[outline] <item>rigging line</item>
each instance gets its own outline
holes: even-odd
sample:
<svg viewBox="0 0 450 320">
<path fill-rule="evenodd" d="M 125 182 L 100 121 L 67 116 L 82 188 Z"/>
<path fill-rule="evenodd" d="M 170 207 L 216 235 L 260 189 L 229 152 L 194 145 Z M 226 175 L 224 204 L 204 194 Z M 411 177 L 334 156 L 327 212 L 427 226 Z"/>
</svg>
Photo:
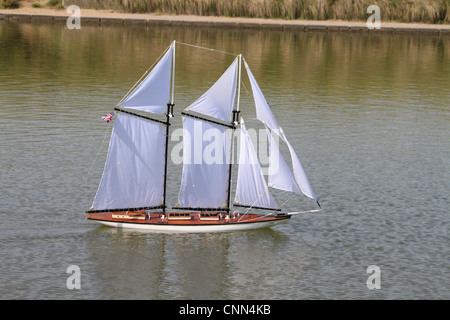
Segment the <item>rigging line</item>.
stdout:
<svg viewBox="0 0 450 320">
<path fill-rule="evenodd" d="M 233 53 L 219 50 L 211 48 L 208 48 L 200 46 L 189 44 L 177 41 L 177 44 L 179 44 L 192 47 L 209 51 L 213 51 L 214 52 L 226 54 L 234 56 L 238 56 L 238 54 Z"/>
<path fill-rule="evenodd" d="M 277 211 L 275 210 L 267 214 L 256 217 L 258 218 L 250 219 L 251 220 L 256 220 L 264 218 L 271 215 L 275 212 Z M 282 206 L 294 196 L 292 196 L 286 200 L 281 206 L 278 206 L 279 209 Z M 237 221 L 239 222 L 242 218 L 242 217 Z M 247 211 L 244 215 L 247 214 L 248 210 Z M 287 192 L 286 190 L 283 192 Z"/>
<path fill-rule="evenodd" d="M 245 90 L 248 97 L 249 96 L 250 98 L 250 93 L 246 86 L 245 87 L 245 83 L 241 80 L 241 83 Z"/>
<path fill-rule="evenodd" d="M 261 215 L 257 215 L 257 217 L 252 219 L 248 219 L 248 221 L 252 221 L 265 218 L 266 217 L 272 215 L 272 212 L 267 214 Z M 239 222 L 242 218 L 242 217 L 237 221 Z M 244 213 L 243 217 L 245 215 Z M 273 212 L 275 212 L 274 210 Z"/>
<path fill-rule="evenodd" d="M 250 93 L 245 84 L 243 80 L 242 79 L 242 72 L 241 75 L 240 82 L 244 88 L 246 92 L 247 96 L 250 96 Z M 244 64 L 246 64 L 246 61 L 244 57 L 242 55 L 242 60 L 244 60 Z"/>
<path fill-rule="evenodd" d="M 294 195 L 292 195 L 280 205 L 276 208 L 280 208 L 283 207 L 288 201 L 292 201 L 291 200 Z M 274 210 L 270 212 L 269 213 L 262 216 L 261 218 L 263 218 L 267 216 L 271 215 L 277 211 L 275 210 Z M 283 190 L 283 191 L 282 195 L 283 194 L 289 191 L 286 190 Z"/>
<path fill-rule="evenodd" d="M 86 199 L 88 202 L 87 184 L 90 174 L 95 163 L 102 149 L 108 133 L 110 131 L 110 127 L 112 126 L 107 126 L 102 142 L 92 163 L 91 166 L 88 171 L 85 182 L 85 187 L 84 185 Z"/>
<path fill-rule="evenodd" d="M 287 202 L 291 200 L 294 195 L 291 195 L 290 197 L 279 206 L 280 207 L 284 206 Z M 276 212 L 275 210 L 273 211 L 272 211 L 267 215 L 271 215 Z M 286 192 L 288 191 L 283 191 Z"/>
<path fill-rule="evenodd" d="M 245 211 L 243 215 L 238 221 L 239 222 L 243 217 L 244 216 L 248 213 L 260 198 L 265 194 L 269 192 L 269 191 L 268 187 L 264 192 L 259 195 L 259 196 L 249 208 Z M 271 214 L 277 210 L 274 210 L 268 214 L 263 216 L 264 217 Z M 274 209 L 278 209 L 282 206 L 276 206 L 278 207 Z M 284 192 L 286 192 L 285 190 Z"/>
</svg>

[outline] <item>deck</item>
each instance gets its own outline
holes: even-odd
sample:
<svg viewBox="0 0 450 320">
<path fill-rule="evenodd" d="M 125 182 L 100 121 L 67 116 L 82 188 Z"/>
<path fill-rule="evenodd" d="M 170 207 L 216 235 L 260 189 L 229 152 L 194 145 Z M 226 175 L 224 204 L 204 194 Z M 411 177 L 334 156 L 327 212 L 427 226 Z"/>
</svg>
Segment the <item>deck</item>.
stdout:
<svg viewBox="0 0 450 320">
<path fill-rule="evenodd" d="M 290 215 L 271 215 L 232 213 L 231 214 L 225 213 L 210 212 L 206 213 L 202 212 L 193 212 L 189 213 L 185 212 L 171 212 L 164 214 L 157 212 L 134 211 L 132 212 L 112 212 L 90 213 L 86 214 L 86 219 L 89 220 L 140 224 L 167 225 L 177 225 L 181 226 L 198 225 L 196 226 L 207 225 L 240 224 L 246 223 L 265 222 L 289 219 Z"/>
</svg>

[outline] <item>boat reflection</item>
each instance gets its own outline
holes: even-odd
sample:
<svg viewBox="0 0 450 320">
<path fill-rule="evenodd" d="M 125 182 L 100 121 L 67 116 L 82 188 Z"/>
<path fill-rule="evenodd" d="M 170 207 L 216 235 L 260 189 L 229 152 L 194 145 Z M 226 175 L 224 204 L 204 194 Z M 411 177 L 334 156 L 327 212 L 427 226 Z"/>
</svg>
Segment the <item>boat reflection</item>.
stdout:
<svg viewBox="0 0 450 320">
<path fill-rule="evenodd" d="M 250 282 L 266 281 L 271 280 L 266 277 L 261 278 L 261 268 L 267 271 L 270 267 L 270 261 L 276 260 L 277 251 L 288 240 L 288 236 L 282 232 L 271 229 L 225 233 L 159 233 L 137 230 L 110 228 L 101 226 L 88 233 L 91 260 L 96 262 L 95 274 L 90 277 L 96 283 L 97 289 L 101 294 L 100 299 L 227 299 L 235 297 L 237 291 L 241 290 L 245 291 Z"/>
</svg>

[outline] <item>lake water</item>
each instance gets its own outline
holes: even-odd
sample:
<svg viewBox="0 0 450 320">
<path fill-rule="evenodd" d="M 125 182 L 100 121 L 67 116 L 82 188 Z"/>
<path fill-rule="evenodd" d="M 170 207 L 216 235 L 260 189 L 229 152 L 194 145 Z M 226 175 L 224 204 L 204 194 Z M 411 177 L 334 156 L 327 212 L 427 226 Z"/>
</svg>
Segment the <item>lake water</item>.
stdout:
<svg viewBox="0 0 450 320">
<path fill-rule="evenodd" d="M 428 35 L 404 35 L 274 31 L 145 26 L 83 26 L 80 30 L 69 30 L 64 23 L 56 24 L 0 21 L 0 200 L 2 221 L 0 227 L 0 299 L 427 299 L 450 299 L 449 271 L 450 143 L 450 38 Z M 322 212 L 297 215 L 285 224 L 255 231 L 212 234 L 157 234 L 111 229 L 84 220 L 84 212 L 91 206 L 103 168 L 111 126 L 101 120 L 173 40 L 236 53 L 243 53 L 284 131 L 297 153 L 323 208 Z M 207 89 L 233 60 L 232 56 L 180 46 L 177 51 L 175 110 L 178 114 Z M 175 205 L 180 181 L 181 166 L 173 165 L 169 172 L 169 205 Z M 254 108 L 245 89 L 250 87 L 245 77 L 241 108 L 248 127 L 255 123 Z M 314 203 L 304 196 L 290 199 L 288 209 L 298 211 L 315 209 Z M 72 265 L 80 267 L 81 289 L 69 290 L 67 268 Z M 369 290 L 367 267 L 377 265 L 381 272 L 381 288 Z M 278 200 L 285 197 L 274 192 Z"/>
</svg>

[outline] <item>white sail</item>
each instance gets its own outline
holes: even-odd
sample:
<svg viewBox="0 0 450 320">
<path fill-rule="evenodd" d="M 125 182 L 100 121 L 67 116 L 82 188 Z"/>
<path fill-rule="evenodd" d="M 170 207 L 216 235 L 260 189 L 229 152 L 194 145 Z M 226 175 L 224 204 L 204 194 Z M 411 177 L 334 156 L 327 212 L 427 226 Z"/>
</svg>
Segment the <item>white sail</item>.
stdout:
<svg viewBox="0 0 450 320">
<path fill-rule="evenodd" d="M 266 131 L 268 136 L 269 142 L 269 159 L 268 182 L 269 186 L 277 189 L 292 192 L 300 195 L 301 192 L 295 180 L 278 147 L 276 142 L 273 137 L 269 129 L 266 126 Z"/>
<path fill-rule="evenodd" d="M 171 45 L 167 52 L 149 74 L 134 90 L 122 103 L 122 108 L 140 110 L 156 114 L 161 114 L 165 112 L 170 98 L 170 90 L 171 70 L 172 62 L 173 48 Z"/>
<path fill-rule="evenodd" d="M 268 208 L 276 209 L 278 205 L 270 193 L 266 182 L 256 153 L 249 135 L 246 129 L 243 119 L 241 119 L 241 129 L 239 163 L 237 181 L 235 204 L 253 207 Z"/>
<path fill-rule="evenodd" d="M 290 152 L 293 168 L 293 172 L 295 179 L 303 194 L 310 198 L 315 200 L 318 203 L 315 195 L 312 189 L 308 179 L 304 170 L 293 148 L 286 138 L 284 138 L 284 140 L 288 147 Z"/>
<path fill-rule="evenodd" d="M 216 118 L 228 122 L 230 122 L 235 99 L 238 65 L 238 61 L 237 57 L 227 70 L 208 91 L 188 107 L 187 110 L 192 111 Z"/>
<path fill-rule="evenodd" d="M 309 181 L 299 160 L 294 150 L 288 141 L 281 128 L 278 124 L 269 106 L 246 61 L 244 61 L 251 85 L 256 107 L 257 118 L 275 133 L 278 134 L 287 145 L 289 149 L 293 167 L 293 174 L 295 181 L 302 193 L 308 197 L 314 199 L 317 203 L 317 199 L 310 185 Z M 282 185 L 291 184 L 291 180 L 284 170 L 279 173 L 281 177 L 276 177 L 273 175 L 269 178 L 269 182 L 273 185 Z M 274 155 L 278 153 L 282 159 L 278 149 L 270 152 Z M 276 179 L 280 182 L 274 183 Z M 297 188 L 293 187 L 293 192 Z"/>
<path fill-rule="evenodd" d="M 268 127 L 273 130 L 280 135 L 280 128 L 266 100 L 262 92 L 251 71 L 247 63 L 244 58 L 244 62 L 251 85 L 254 99 L 256 107 L 256 111 L 257 119 L 264 123 Z"/>
<path fill-rule="evenodd" d="M 106 162 L 102 178 L 92 207 L 96 210 L 123 208 L 150 207 L 162 204 L 163 198 L 164 172 L 165 160 L 164 156 L 165 138 L 165 131 L 160 124 L 125 114 L 119 114 L 115 120 Z"/>
<path fill-rule="evenodd" d="M 187 117 L 183 119 L 183 168 L 180 192 L 178 200 L 181 207 L 206 208 L 218 208 L 226 205 L 227 198 L 229 158 L 231 138 L 225 127 L 220 126 L 207 122 Z"/>
</svg>

